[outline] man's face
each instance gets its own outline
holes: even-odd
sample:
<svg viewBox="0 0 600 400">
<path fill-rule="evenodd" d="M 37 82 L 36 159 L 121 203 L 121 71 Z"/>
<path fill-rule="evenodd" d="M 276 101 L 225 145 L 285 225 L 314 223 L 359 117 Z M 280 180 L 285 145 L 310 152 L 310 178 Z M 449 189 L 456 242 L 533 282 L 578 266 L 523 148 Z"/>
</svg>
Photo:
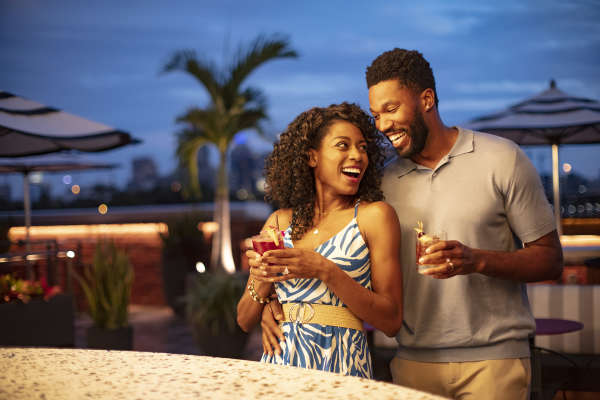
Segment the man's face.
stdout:
<svg viewBox="0 0 600 400">
<path fill-rule="evenodd" d="M 380 82 L 369 89 L 370 110 L 374 118 L 377 129 L 385 134 L 401 157 L 408 158 L 420 153 L 424 149 L 429 132 L 419 108 L 419 98 L 411 89 L 400 84 L 399 80 L 390 80 Z"/>
</svg>

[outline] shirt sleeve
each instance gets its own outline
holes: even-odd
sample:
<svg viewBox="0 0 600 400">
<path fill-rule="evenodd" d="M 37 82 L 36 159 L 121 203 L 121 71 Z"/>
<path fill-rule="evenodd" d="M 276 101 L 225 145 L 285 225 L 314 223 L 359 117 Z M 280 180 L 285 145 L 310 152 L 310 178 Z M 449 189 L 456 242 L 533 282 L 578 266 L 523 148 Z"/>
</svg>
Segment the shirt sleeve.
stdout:
<svg viewBox="0 0 600 400">
<path fill-rule="evenodd" d="M 534 241 L 556 229 L 553 211 L 545 195 L 539 174 L 527 156 L 519 147 L 515 145 L 515 156 L 512 173 L 509 177 L 509 182 L 505 196 L 505 205 L 507 217 L 511 228 L 521 241 L 525 243 Z"/>
</svg>

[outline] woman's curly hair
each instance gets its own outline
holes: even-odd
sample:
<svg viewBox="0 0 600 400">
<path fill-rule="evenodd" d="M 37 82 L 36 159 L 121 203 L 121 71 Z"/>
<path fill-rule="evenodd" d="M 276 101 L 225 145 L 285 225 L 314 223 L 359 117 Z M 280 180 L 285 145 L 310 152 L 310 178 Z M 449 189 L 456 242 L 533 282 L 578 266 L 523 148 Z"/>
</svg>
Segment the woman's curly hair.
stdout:
<svg viewBox="0 0 600 400">
<path fill-rule="evenodd" d="M 347 121 L 360 129 L 367 144 L 368 165 L 353 200 L 377 201 L 384 199 L 380 187 L 383 170 L 384 156 L 383 138 L 376 129 L 371 118 L 358 105 L 344 102 L 324 108 L 316 107 L 302 113 L 294 120 L 280 136 L 272 151 L 265 160 L 266 192 L 265 199 L 281 208 L 292 208 L 292 239 L 297 240 L 313 225 L 316 191 L 313 170 L 309 165 L 309 149 L 318 149 L 329 127 L 337 120 Z"/>
</svg>

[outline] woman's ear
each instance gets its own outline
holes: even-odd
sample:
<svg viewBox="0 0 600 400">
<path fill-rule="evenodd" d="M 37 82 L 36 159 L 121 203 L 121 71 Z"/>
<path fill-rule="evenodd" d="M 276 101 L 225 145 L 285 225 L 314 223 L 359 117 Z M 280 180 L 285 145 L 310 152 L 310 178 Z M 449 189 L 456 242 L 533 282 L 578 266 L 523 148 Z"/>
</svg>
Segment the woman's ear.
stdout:
<svg viewBox="0 0 600 400">
<path fill-rule="evenodd" d="M 317 163 L 317 153 L 315 149 L 309 149 L 308 153 L 309 157 L 309 162 L 308 160 L 309 167 L 314 168 L 316 167 Z"/>
</svg>

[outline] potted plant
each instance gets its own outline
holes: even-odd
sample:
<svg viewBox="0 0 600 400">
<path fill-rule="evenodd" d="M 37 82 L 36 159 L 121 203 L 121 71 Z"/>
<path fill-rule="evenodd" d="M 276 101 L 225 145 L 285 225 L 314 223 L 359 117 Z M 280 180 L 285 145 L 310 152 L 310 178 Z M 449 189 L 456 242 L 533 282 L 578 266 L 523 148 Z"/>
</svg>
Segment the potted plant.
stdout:
<svg viewBox="0 0 600 400">
<path fill-rule="evenodd" d="M 9 252 L 11 243 L 8 234 L 12 224 L 10 219 L 4 219 L 0 221 L 0 254 Z"/>
<path fill-rule="evenodd" d="M 249 336 L 238 327 L 236 319 L 236 312 L 237 304 L 245 289 L 248 274 L 228 274 L 222 271 L 200 274 L 190 281 L 186 297 L 187 313 L 197 345 L 206 355 L 241 359 Z"/>
<path fill-rule="evenodd" d="M 129 350 L 133 348 L 133 331 L 128 322 L 128 308 L 134 275 L 132 266 L 125 252 L 117 248 L 113 241 L 100 241 L 96 246 L 92 265 L 84 267 L 83 276 L 74 274 L 81 285 L 87 301 L 89 314 L 93 321 L 93 325 L 87 330 L 87 344 L 89 348 L 97 348 L 121 350 Z"/>
<path fill-rule="evenodd" d="M 3 323 L 0 332 L 0 346 L 37 346 L 70 347 L 74 346 L 74 319 L 73 300 L 71 295 L 61 293 L 59 286 L 48 286 L 44 277 L 36 282 L 17 278 L 11 274 L 0 275 L 0 319 Z"/>
<path fill-rule="evenodd" d="M 201 219 L 198 214 L 192 213 L 171 218 L 167 221 L 168 233 L 159 233 L 163 243 L 162 254 L 162 267 L 163 289 L 167 303 L 178 316 L 185 317 L 185 296 L 186 282 L 189 276 L 195 273 L 197 262 L 207 260 L 209 248 L 205 240 L 203 232 L 198 228 L 198 224 Z"/>
</svg>

